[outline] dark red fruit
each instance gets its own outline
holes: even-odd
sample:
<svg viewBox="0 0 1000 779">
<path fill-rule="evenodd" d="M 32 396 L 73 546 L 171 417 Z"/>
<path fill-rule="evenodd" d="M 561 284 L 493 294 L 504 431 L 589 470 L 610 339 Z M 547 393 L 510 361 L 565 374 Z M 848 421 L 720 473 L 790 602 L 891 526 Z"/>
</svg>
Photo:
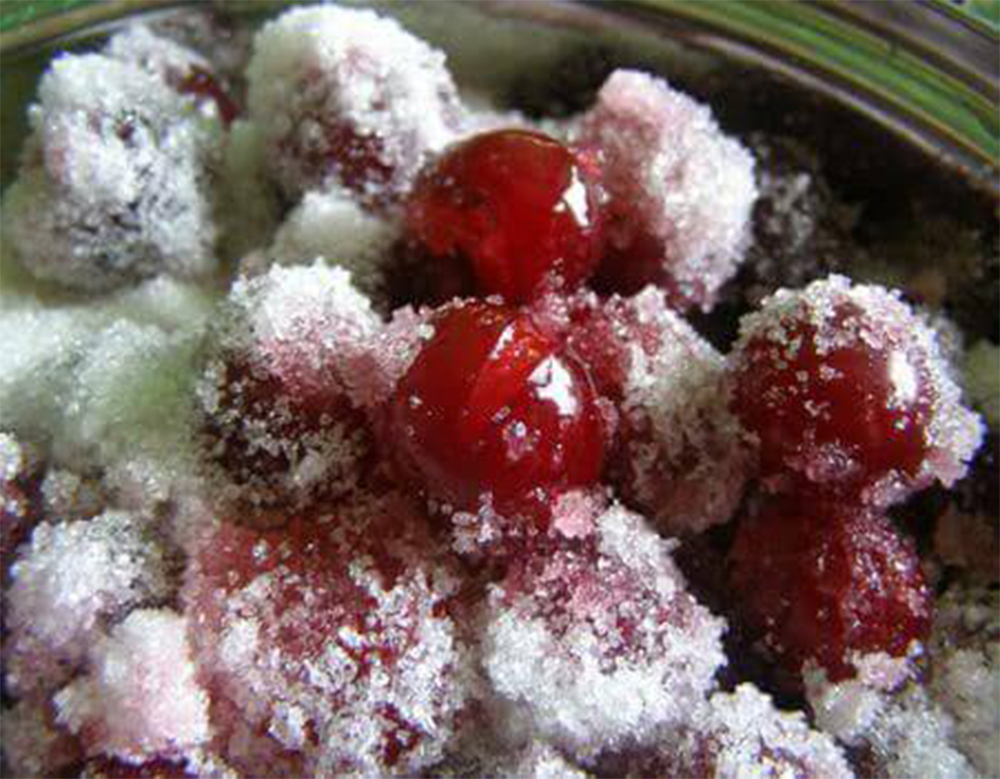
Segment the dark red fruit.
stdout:
<svg viewBox="0 0 1000 779">
<path fill-rule="evenodd" d="M 480 292 L 503 295 L 508 302 L 527 302 L 549 289 L 571 290 L 581 285 L 592 273 L 602 252 L 603 226 L 598 168 L 593 158 L 584 155 L 543 134 L 524 130 L 503 130 L 480 134 L 454 147 L 419 176 L 407 205 L 406 222 L 411 239 L 437 257 L 459 256 L 472 267 Z"/>
<path fill-rule="evenodd" d="M 931 594 L 924 581 L 913 542 L 902 536 L 882 514 L 867 508 L 802 497 L 772 498 L 740 524 L 730 555 L 730 574 L 733 592 L 740 601 L 740 616 L 750 630 L 760 636 L 786 669 L 796 675 L 806 660 L 813 659 L 826 671 L 830 680 L 837 681 L 853 676 L 852 654 L 884 653 L 897 657 L 905 656 L 912 641 L 926 639 L 931 624 Z"/>
<path fill-rule="evenodd" d="M 483 301 L 470 301 L 443 308 L 433 320 L 435 332 L 397 387 L 390 411 L 395 450 L 401 469 L 429 494 L 461 507 L 477 507 L 485 493 L 492 493 L 494 505 L 511 507 L 524 501 L 543 500 L 555 490 L 594 483 L 600 474 L 604 445 L 604 435 L 591 382 L 585 370 L 569 355 L 561 353 L 558 342 L 541 332 L 526 313 Z"/>
<path fill-rule="evenodd" d="M 867 314 L 851 301 L 840 301 L 821 325 L 822 337 L 806 315 L 785 320 L 780 327 L 760 332 L 744 342 L 735 357 L 733 409 L 745 427 L 759 438 L 761 473 L 771 490 L 800 489 L 803 484 L 818 485 L 827 492 L 884 505 L 896 500 L 910 488 L 917 486 L 928 452 L 926 432 L 933 412 L 930 379 L 920 355 L 898 342 L 899 333 L 879 333 L 874 339 L 847 323 L 863 321 Z"/>
</svg>

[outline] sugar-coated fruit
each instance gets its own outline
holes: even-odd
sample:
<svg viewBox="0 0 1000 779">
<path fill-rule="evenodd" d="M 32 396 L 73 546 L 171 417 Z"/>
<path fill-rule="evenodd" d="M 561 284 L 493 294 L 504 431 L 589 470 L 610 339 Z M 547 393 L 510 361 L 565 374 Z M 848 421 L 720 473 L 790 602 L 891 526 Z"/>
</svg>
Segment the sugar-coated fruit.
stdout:
<svg viewBox="0 0 1000 779">
<path fill-rule="evenodd" d="M 208 169 L 218 146 L 217 135 L 163 79 L 135 65 L 97 54 L 64 55 L 55 60 L 40 82 L 38 103 L 31 112 L 32 133 L 22 157 L 20 177 L 5 198 L 4 225 L 21 262 L 34 276 L 70 287 L 100 291 L 161 273 L 191 278 L 204 277 L 214 269 L 215 227 L 212 218 Z"/>
<path fill-rule="evenodd" d="M 303 509 L 320 499 L 338 498 L 356 488 L 371 463 L 372 449 L 362 392 L 356 386 L 361 374 L 378 370 L 373 356 L 382 324 L 366 297 L 355 290 L 346 271 L 316 263 L 310 266 L 276 267 L 256 278 L 238 280 L 230 294 L 209 347 L 204 374 L 198 386 L 204 458 L 219 486 L 220 504 L 239 505 L 266 523 L 271 510 Z"/>
<path fill-rule="evenodd" d="M 274 774 L 277 767 L 254 765 L 254 742 L 273 744 L 275 753 L 296 759 L 300 774 L 349 772 L 410 775 L 438 759 L 455 729 L 468 692 L 467 648 L 459 636 L 449 608 L 459 581 L 423 530 L 423 517 L 400 495 L 369 497 L 332 511 L 290 516 L 281 530 L 257 530 L 221 521 L 209 522 L 195 542 L 184 591 L 200 675 L 215 700 L 228 702 L 215 721 L 220 731 L 230 735 L 228 758 L 237 766 Z M 239 742 L 239 729 L 253 733 L 251 743 Z"/>
<path fill-rule="evenodd" d="M 325 5 L 292 10 L 264 26 L 255 38 L 253 55 L 247 71 L 249 115 L 263 130 L 268 165 L 272 175 L 290 199 L 296 200 L 305 192 L 333 182 L 351 190 L 368 205 L 385 205 L 401 198 L 426 159 L 456 138 L 462 124 L 462 108 L 443 54 L 404 30 L 396 21 L 365 10 Z"/>
<path fill-rule="evenodd" d="M 640 517 L 614 504 L 595 516 L 596 534 L 582 542 L 519 557 L 510 565 L 506 577 L 490 590 L 484 639 L 484 666 L 495 691 L 533 722 L 540 734 L 579 761 L 592 762 L 602 752 L 652 743 L 663 728 L 683 724 L 713 689 L 715 673 L 725 662 L 721 641 L 725 623 L 699 604 L 690 593 L 670 554 L 674 543 L 661 539 Z"/>
<path fill-rule="evenodd" d="M 598 271 L 598 283 L 610 291 L 633 295 L 652 282 L 662 287 L 672 307 L 712 309 L 721 286 L 736 273 L 749 242 L 752 208 L 757 195 L 753 157 L 742 145 L 719 128 L 709 108 L 651 75 L 621 69 L 611 74 L 598 93 L 594 106 L 584 114 L 573 138 L 579 146 L 599 153 L 603 161 L 603 181 L 608 193 L 608 252 Z"/>
<path fill-rule="evenodd" d="M 913 540 L 905 537 L 876 509 L 807 497 L 770 498 L 740 523 L 730 555 L 730 579 L 742 620 L 763 640 L 766 647 L 794 677 L 809 660 L 824 669 L 831 680 L 847 679 L 856 671 L 857 657 L 878 653 L 903 658 L 928 636 L 931 624 L 932 597 L 923 576 Z"/>
<path fill-rule="evenodd" d="M 746 429 L 759 439 L 761 475 L 766 486 L 774 491 L 809 488 L 875 505 L 888 505 L 938 480 L 949 487 L 966 473 L 968 463 L 981 443 L 982 433 L 979 417 L 965 407 L 934 334 L 898 296 L 878 286 L 853 284 L 842 276 L 832 276 L 798 291 L 781 290 L 764 301 L 760 311 L 745 317 L 731 359 L 733 393 L 732 408 Z"/>
</svg>

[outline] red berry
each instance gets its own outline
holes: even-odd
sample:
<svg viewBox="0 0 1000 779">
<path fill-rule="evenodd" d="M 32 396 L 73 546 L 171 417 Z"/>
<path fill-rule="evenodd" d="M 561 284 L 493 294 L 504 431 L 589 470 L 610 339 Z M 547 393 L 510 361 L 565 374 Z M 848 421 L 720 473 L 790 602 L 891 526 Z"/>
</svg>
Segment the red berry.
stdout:
<svg viewBox="0 0 1000 779">
<path fill-rule="evenodd" d="M 600 474 L 604 445 L 602 425 L 596 409 L 594 392 L 587 373 L 574 359 L 558 350 L 558 343 L 541 332 L 528 315 L 498 304 L 471 300 L 442 309 L 433 320 L 435 332 L 398 385 L 390 410 L 396 456 L 403 470 L 432 495 L 462 507 L 476 507 L 485 493 L 491 493 L 495 506 L 510 506 L 557 489 L 594 483 Z"/>
<path fill-rule="evenodd" d="M 815 660 L 834 682 L 852 676 L 852 653 L 904 656 L 913 640 L 925 640 L 930 630 L 931 594 L 924 582 L 913 541 L 902 536 L 882 514 L 872 509 L 811 497 L 774 497 L 740 525 L 730 555 L 730 574 L 734 593 L 741 599 L 741 616 L 749 628 L 758 633 L 787 669 L 797 673 L 806 660 Z"/>
<path fill-rule="evenodd" d="M 499 130 L 478 135 L 450 149 L 418 178 L 407 206 L 407 226 L 413 240 L 438 256 L 460 255 L 471 266 L 481 293 L 502 294 L 508 302 L 527 302 L 549 288 L 577 288 L 591 275 L 601 254 L 603 229 L 598 171 L 594 160 L 541 133 L 523 130 Z"/>
<path fill-rule="evenodd" d="M 218 482 L 217 498 L 228 508 L 252 509 L 254 521 L 267 523 L 272 515 L 280 520 L 286 508 L 302 509 L 319 501 L 342 497 L 356 488 L 371 464 L 370 436 L 358 374 L 364 372 L 369 380 L 380 378 L 378 361 L 370 359 L 381 325 L 368 300 L 352 287 L 347 273 L 317 264 L 309 267 L 273 268 L 265 275 L 238 281 L 231 291 L 209 345 L 204 376 L 198 386 L 206 459 Z"/>
<path fill-rule="evenodd" d="M 195 540 L 183 590 L 199 672 L 214 701 L 216 728 L 227 735 L 248 727 L 262 742 L 273 740 L 285 759 L 298 757 L 303 764 L 288 775 L 411 774 L 439 759 L 444 745 L 452 736 L 467 695 L 467 647 L 456 635 L 451 599 L 458 591 L 458 576 L 425 531 L 422 516 L 400 495 L 364 496 L 335 512 L 290 516 L 281 530 L 259 530 L 208 520 Z M 245 770 L 247 755 L 230 736 L 228 758 Z M 285 775 L 280 764 L 256 764 L 251 774 Z"/>
<path fill-rule="evenodd" d="M 775 491 L 802 485 L 884 506 L 937 479 L 948 484 L 965 474 L 965 464 L 977 448 L 981 435 L 976 417 L 960 405 L 959 391 L 950 377 L 933 335 L 907 306 L 880 287 L 851 286 L 845 278 L 832 277 L 798 292 L 781 291 L 766 301 L 761 311 L 745 319 L 733 357 L 733 407 L 744 426 L 760 440 L 760 465 L 766 486 Z"/>
</svg>

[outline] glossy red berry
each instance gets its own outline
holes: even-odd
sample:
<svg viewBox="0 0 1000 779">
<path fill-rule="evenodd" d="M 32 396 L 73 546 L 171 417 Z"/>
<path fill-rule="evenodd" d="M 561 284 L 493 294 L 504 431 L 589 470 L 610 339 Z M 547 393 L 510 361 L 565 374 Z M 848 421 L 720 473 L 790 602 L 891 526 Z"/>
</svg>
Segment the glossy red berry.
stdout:
<svg viewBox="0 0 1000 779">
<path fill-rule="evenodd" d="M 481 293 L 503 295 L 508 302 L 526 302 L 549 289 L 572 289 L 581 285 L 592 273 L 601 255 L 603 232 L 599 172 L 594 157 L 584 155 L 543 134 L 524 130 L 499 130 L 478 135 L 453 147 L 419 176 L 407 205 L 407 228 L 414 242 L 438 257 L 459 256 L 470 265 Z"/>
<path fill-rule="evenodd" d="M 796 292 L 781 291 L 766 301 L 761 311 L 745 319 L 733 356 L 733 409 L 747 430 L 759 439 L 760 463 L 765 485 L 775 492 L 808 487 L 878 505 L 887 505 L 938 479 L 947 485 L 962 476 L 981 436 L 976 416 L 960 405 L 960 396 L 931 332 L 905 304 L 880 287 L 851 286 L 845 278 L 832 277 Z"/>
<path fill-rule="evenodd" d="M 462 507 L 476 507 L 487 492 L 498 506 L 509 506 L 551 490 L 594 483 L 599 475 L 603 456 L 604 436 L 591 383 L 584 369 L 570 356 L 560 352 L 558 343 L 540 331 L 526 313 L 484 301 L 470 301 L 443 308 L 433 320 L 434 332 L 398 386 L 390 407 L 393 444 L 402 470 L 431 495 Z"/>
<path fill-rule="evenodd" d="M 897 658 L 906 655 L 912 641 L 927 638 L 931 617 L 931 594 L 924 581 L 914 546 L 877 510 L 809 497 L 784 497 L 771 499 L 740 524 L 730 555 L 730 574 L 734 594 L 740 599 L 740 614 L 749 629 L 760 636 L 786 669 L 796 674 L 806 660 L 815 660 L 833 682 L 853 676 L 852 655 L 884 653 Z"/>
</svg>

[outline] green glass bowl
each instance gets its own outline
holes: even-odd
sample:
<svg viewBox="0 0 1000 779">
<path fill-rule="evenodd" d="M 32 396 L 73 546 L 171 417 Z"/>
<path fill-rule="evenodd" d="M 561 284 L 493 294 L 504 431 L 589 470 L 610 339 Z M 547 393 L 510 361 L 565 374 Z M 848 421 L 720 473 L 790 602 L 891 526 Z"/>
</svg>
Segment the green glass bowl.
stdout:
<svg viewBox="0 0 1000 779">
<path fill-rule="evenodd" d="M 498 0 L 475 4 L 479 13 L 491 17 L 504 16 L 543 24 L 594 30 L 597 35 L 657 36 L 699 51 L 764 70 L 828 96 L 875 121 L 974 183 L 997 195 L 1000 164 L 1000 37 L 1000 0 L 935 0 L 909 3 L 844 0 L 833 2 L 792 2 L 785 0 L 634 0 L 606 4 L 525 0 Z M 0 52 L 6 66 L 55 41 L 95 30 L 128 16 L 184 4 L 171 0 L 22 0 L 0 4 Z M 223 6 L 241 13 L 260 13 L 281 3 L 236 1 Z M 435 3 L 416 3 L 417 15 L 433 12 Z M 10 174 L 10 161 L 4 161 L 4 174 Z M 4 92 L 20 91 L 7 83 Z M 5 97 L 4 114 L 12 108 Z"/>
</svg>

